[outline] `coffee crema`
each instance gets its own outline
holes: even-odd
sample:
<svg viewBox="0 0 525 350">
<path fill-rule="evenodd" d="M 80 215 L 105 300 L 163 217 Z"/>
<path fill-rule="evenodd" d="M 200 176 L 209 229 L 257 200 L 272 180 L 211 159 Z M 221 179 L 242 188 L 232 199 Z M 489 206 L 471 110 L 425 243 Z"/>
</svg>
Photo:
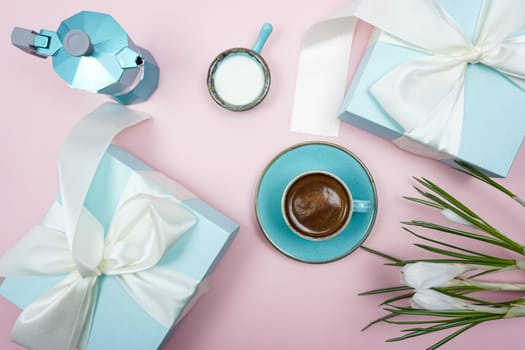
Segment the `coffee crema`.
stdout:
<svg viewBox="0 0 525 350">
<path fill-rule="evenodd" d="M 297 233 L 315 239 L 322 239 L 327 238 L 339 232 L 347 222 L 350 214 L 351 200 L 346 188 L 340 181 L 330 175 L 319 172 L 307 174 L 296 179 L 289 188 L 284 199 L 284 206 L 285 214 L 290 225 Z"/>
</svg>

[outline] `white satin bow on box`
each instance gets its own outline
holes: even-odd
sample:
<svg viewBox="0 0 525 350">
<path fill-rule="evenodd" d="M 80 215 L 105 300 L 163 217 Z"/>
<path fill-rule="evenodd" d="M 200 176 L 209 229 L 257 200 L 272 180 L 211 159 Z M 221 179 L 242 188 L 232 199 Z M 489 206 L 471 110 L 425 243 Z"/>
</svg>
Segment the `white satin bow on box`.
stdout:
<svg viewBox="0 0 525 350">
<path fill-rule="evenodd" d="M 383 31 L 381 41 L 424 52 L 428 55 L 410 60 L 391 71 L 372 86 L 370 91 L 384 109 L 404 130 L 407 138 L 447 154 L 457 154 L 461 141 L 464 112 L 464 82 L 467 65 L 480 63 L 493 68 L 503 74 L 520 88 L 525 90 L 525 36 L 510 36 L 525 25 L 525 0 L 485 0 L 482 5 L 475 37 L 472 43 L 459 26 L 440 6 L 436 0 L 354 0 L 353 4 L 341 10 L 336 16 L 311 27 L 306 35 L 300 59 L 292 121 L 292 130 L 335 137 L 339 130 L 338 112 L 343 99 L 348 70 L 348 64 L 356 21 L 360 19 Z"/>
<path fill-rule="evenodd" d="M 67 274 L 65 278 L 23 310 L 12 330 L 11 337 L 14 341 L 28 348 L 38 350 L 60 350 L 85 349 L 88 342 L 92 319 L 94 314 L 98 279 L 103 275 L 116 278 L 124 289 L 141 308 L 168 330 L 197 290 L 199 281 L 171 270 L 156 266 L 167 250 L 189 229 L 196 223 L 196 217 L 181 205 L 178 198 L 168 195 L 158 195 L 156 189 L 138 176 L 130 180 L 105 236 L 103 226 L 83 205 L 97 167 L 113 137 L 123 129 L 149 118 L 146 114 L 131 111 L 115 104 L 107 104 L 100 107 L 76 126 L 65 142 L 60 157 L 59 166 L 62 206 L 56 201 L 48 213 L 45 225 L 36 226 L 16 245 L 0 258 L 0 276 L 45 276 Z M 181 196 L 190 196 L 189 192 L 180 189 Z"/>
</svg>

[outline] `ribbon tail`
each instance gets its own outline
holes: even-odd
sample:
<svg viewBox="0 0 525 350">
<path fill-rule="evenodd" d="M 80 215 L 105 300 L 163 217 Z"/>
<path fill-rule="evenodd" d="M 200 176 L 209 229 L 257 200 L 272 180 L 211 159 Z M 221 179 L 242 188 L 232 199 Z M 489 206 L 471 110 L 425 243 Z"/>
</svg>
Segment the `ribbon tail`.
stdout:
<svg viewBox="0 0 525 350">
<path fill-rule="evenodd" d="M 335 17 L 319 23 L 309 29 L 305 37 L 299 60 L 295 94 L 291 122 L 291 131 L 327 136 L 337 136 L 339 132 L 340 122 L 338 118 L 339 107 L 343 101 L 348 72 L 350 56 L 357 19 L 346 14 L 352 10 L 348 7 Z"/>
<path fill-rule="evenodd" d="M 200 282 L 188 276 L 164 268 L 156 267 L 139 273 L 119 275 L 118 280 L 123 287 L 141 308 L 164 327 L 169 330 L 174 323 L 182 314 L 185 307 L 197 291 Z"/>
<path fill-rule="evenodd" d="M 84 325 L 81 331 L 77 346 L 79 350 L 83 350 L 87 349 L 93 323 L 94 313 L 97 297 L 97 288 L 95 284 L 92 288 L 92 293 L 89 297 L 89 299 L 85 302 L 90 304 L 85 306 L 89 307 L 88 308 L 88 313 L 85 320 Z"/>
<path fill-rule="evenodd" d="M 96 277 L 82 278 L 77 272 L 73 272 L 58 284 L 52 288 L 23 310 L 12 329 L 11 338 L 14 342 L 33 350 L 75 350 L 79 345 L 79 341 L 88 337 L 90 321 L 93 316 L 96 294 Z"/>
<path fill-rule="evenodd" d="M 0 276 L 9 277 L 31 277 L 53 275 L 64 274 L 74 270 L 74 266 L 64 232 L 43 226 L 36 226 L 30 231 L 13 247 L 0 257 Z"/>
<path fill-rule="evenodd" d="M 129 127 L 149 118 L 146 114 L 129 110 L 117 104 L 108 103 L 101 106 L 78 123 L 67 137 L 60 154 L 59 161 L 59 172 L 60 186 L 63 205 L 65 230 L 72 253 L 75 265 L 82 276 L 87 276 L 94 272 L 91 264 L 91 256 L 84 256 L 83 252 L 87 252 L 93 249 L 86 249 L 85 244 L 93 238 L 91 232 L 84 230 L 78 231 L 79 222 L 84 202 L 97 168 L 107 148 L 116 134 Z"/>
</svg>

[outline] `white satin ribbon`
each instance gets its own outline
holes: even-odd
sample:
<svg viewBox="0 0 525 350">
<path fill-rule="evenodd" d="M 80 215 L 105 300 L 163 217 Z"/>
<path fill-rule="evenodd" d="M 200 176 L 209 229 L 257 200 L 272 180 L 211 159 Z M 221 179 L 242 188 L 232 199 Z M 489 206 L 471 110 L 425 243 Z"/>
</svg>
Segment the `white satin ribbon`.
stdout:
<svg viewBox="0 0 525 350">
<path fill-rule="evenodd" d="M 292 121 L 292 130 L 336 137 L 339 127 L 337 112 L 342 101 L 347 74 L 348 61 L 356 20 L 360 19 L 383 31 L 382 41 L 424 52 L 428 54 L 408 61 L 388 73 L 372 86 L 370 91 L 388 114 L 402 126 L 406 137 L 444 153 L 456 154 L 460 146 L 464 113 L 464 79 L 467 65 L 479 63 L 489 66 L 503 74 L 521 88 L 525 89 L 525 36 L 508 37 L 525 25 L 525 2 L 521 0 L 485 0 L 482 6 L 474 42 L 470 42 L 459 26 L 440 6 L 436 0 L 354 0 L 353 4 L 344 8 L 334 17 L 313 26 L 306 35 L 304 46 L 301 52 Z"/>
<path fill-rule="evenodd" d="M 190 228 L 196 223 L 196 217 L 179 204 L 180 199 L 166 194 L 162 189 L 167 183 L 160 174 L 148 176 L 133 175 L 126 188 L 105 237 L 103 226 L 83 205 L 96 169 L 107 147 L 116 133 L 149 117 L 145 114 L 131 111 L 115 104 L 105 104 L 81 121 L 67 139 L 61 153 L 59 168 L 63 206 L 55 201 L 42 225 L 36 226 L 16 245 L 0 258 L 0 276 L 47 276 L 67 274 L 65 278 L 23 310 L 13 328 L 11 335 L 12 340 L 28 348 L 38 350 L 60 350 L 85 349 L 88 341 L 97 293 L 96 283 L 100 275 L 113 276 L 142 309 L 168 330 L 183 311 L 185 306 L 198 289 L 199 282 L 192 278 L 170 270 L 156 266 L 167 250 Z M 193 195 L 176 185 L 172 193 L 188 197 Z"/>
</svg>

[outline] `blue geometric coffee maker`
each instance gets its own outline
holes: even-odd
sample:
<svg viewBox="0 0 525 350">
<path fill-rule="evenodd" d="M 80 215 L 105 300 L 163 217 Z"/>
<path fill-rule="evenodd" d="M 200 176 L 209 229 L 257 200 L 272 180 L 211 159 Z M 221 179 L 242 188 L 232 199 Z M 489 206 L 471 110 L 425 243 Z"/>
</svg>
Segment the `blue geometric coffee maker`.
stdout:
<svg viewBox="0 0 525 350">
<path fill-rule="evenodd" d="M 63 21 L 56 32 L 46 30 L 42 30 L 38 33 L 28 29 L 14 28 L 11 38 L 13 45 L 28 53 L 45 58 L 52 55 L 53 67 L 60 77 L 72 87 L 93 92 L 109 95 L 122 104 L 130 104 L 146 101 L 158 87 L 159 67 L 150 52 L 134 44 L 128 35 L 122 28 L 110 15 L 94 12 L 83 11 Z"/>
</svg>

